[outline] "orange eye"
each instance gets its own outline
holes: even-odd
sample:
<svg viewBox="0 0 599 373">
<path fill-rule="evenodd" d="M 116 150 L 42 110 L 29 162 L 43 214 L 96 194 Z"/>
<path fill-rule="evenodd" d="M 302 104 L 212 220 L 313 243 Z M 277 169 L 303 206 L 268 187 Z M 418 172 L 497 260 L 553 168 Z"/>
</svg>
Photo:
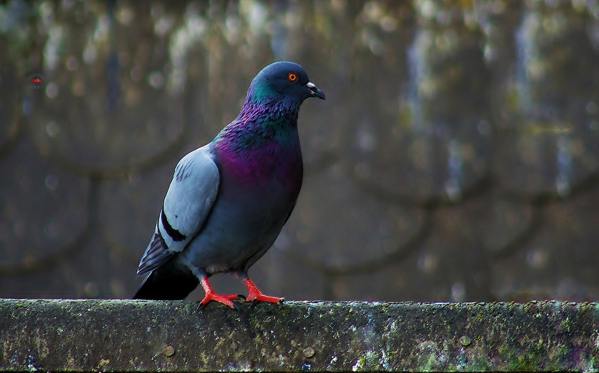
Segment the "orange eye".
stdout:
<svg viewBox="0 0 599 373">
<path fill-rule="evenodd" d="M 296 82 L 298 80 L 298 76 L 297 74 L 292 72 L 288 74 L 288 80 L 291 82 Z"/>
</svg>

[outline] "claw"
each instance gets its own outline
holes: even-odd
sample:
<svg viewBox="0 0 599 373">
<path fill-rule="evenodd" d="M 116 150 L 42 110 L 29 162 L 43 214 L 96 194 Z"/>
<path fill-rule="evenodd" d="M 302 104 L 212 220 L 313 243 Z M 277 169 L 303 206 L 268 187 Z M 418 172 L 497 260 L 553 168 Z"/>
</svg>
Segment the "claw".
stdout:
<svg viewBox="0 0 599 373">
<path fill-rule="evenodd" d="M 240 297 L 238 294 L 227 294 L 223 295 L 215 293 L 211 285 L 208 281 L 208 277 L 202 277 L 201 284 L 205 292 L 204 298 L 200 301 L 200 305 L 204 306 L 210 302 L 213 301 L 223 304 L 230 308 L 234 309 L 235 307 L 232 301 Z"/>
<path fill-rule="evenodd" d="M 231 300 L 236 299 L 236 294 L 234 298 L 232 298 L 231 295 L 220 295 L 213 292 L 207 292 L 204 297 L 200 303 L 203 306 L 207 304 L 212 301 L 218 302 L 223 304 L 232 309 L 236 308 Z"/>
<path fill-rule="evenodd" d="M 251 302 L 252 301 L 260 302 L 275 303 L 279 303 L 281 302 L 285 299 L 281 297 L 270 296 L 260 293 L 256 294 L 248 294 L 248 296 L 245 301 Z"/>
<path fill-rule="evenodd" d="M 259 302 L 275 303 L 276 304 L 281 302 L 285 299 L 281 297 L 268 296 L 262 293 L 253 282 L 253 281 L 248 278 L 244 280 L 248 290 L 248 296 L 246 297 L 246 301 L 250 302 L 254 301 Z"/>
</svg>

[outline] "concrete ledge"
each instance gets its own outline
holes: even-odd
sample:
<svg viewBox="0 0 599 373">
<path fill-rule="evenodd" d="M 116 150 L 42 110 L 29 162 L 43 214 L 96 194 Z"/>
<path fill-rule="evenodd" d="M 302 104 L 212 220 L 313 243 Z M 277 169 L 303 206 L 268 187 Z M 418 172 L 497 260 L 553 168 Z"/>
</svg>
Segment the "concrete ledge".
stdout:
<svg viewBox="0 0 599 373">
<path fill-rule="evenodd" d="M 102 300 L 0 300 L 0 370 L 85 370 L 116 371 L 145 370 L 180 371 L 199 370 L 522 370 L 597 370 L 599 366 L 599 303 L 534 302 L 525 304 L 503 303 L 460 303 L 448 304 L 340 302 L 286 302 L 282 305 L 242 304 L 233 311 L 215 303 L 201 310 L 195 303 L 179 302 Z"/>
</svg>

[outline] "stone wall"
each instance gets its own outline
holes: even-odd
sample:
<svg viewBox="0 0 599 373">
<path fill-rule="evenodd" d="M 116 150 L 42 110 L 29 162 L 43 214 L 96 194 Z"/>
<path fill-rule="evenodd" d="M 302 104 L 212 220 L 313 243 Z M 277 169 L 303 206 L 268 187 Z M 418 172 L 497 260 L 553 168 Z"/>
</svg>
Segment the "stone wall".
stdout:
<svg viewBox="0 0 599 373">
<path fill-rule="evenodd" d="M 0 370 L 96 370 L 100 371 L 151 370 L 171 371 L 216 370 L 433 370 L 596 370 L 599 356 L 599 303 L 531 302 L 527 303 L 411 303 L 323 302 L 286 302 L 280 305 L 239 304 L 235 311 L 214 303 L 200 309 L 196 303 L 179 302 L 100 300 L 0 300 Z"/>
</svg>

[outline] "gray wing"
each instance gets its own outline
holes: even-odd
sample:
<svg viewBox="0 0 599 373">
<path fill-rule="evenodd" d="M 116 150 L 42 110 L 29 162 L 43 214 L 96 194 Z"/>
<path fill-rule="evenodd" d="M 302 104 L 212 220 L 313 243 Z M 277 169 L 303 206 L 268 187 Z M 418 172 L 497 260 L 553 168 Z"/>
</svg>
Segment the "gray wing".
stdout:
<svg viewBox="0 0 599 373">
<path fill-rule="evenodd" d="M 170 185 L 152 238 L 139 264 L 137 274 L 142 275 L 155 269 L 166 262 L 174 255 L 182 251 L 200 230 L 209 214 L 217 196 L 220 179 L 219 171 L 210 154 L 207 145 L 190 153 L 183 157 L 176 167 L 173 178 Z"/>
</svg>

